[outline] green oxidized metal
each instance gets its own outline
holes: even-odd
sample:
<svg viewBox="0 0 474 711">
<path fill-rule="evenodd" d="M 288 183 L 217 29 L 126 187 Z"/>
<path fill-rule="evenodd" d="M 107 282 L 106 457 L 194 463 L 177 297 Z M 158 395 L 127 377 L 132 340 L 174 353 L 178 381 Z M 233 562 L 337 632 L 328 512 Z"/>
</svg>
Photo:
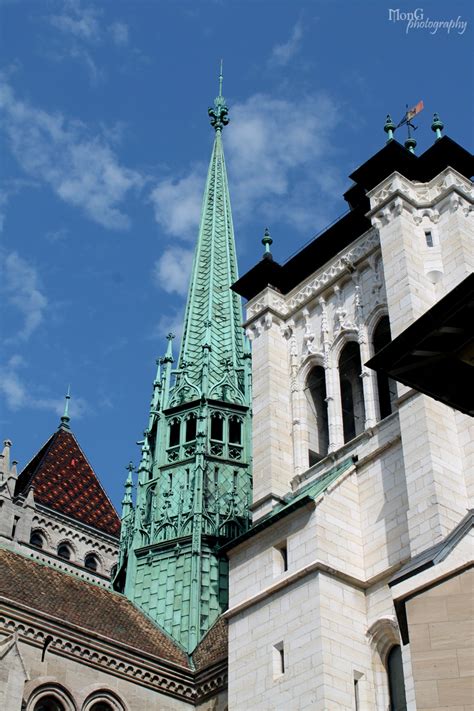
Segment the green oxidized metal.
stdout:
<svg viewBox="0 0 474 711">
<path fill-rule="evenodd" d="M 120 562 L 115 584 L 190 653 L 221 612 L 226 608 L 228 599 L 228 574 L 226 557 L 219 553 L 219 547 L 248 528 L 251 491 L 251 373 L 250 352 L 243 335 L 240 297 L 229 289 L 238 278 L 230 200 L 221 135 L 222 129 L 228 122 L 228 111 L 222 92 L 221 72 L 219 94 L 209 112 L 216 133 L 203 200 L 201 220 L 187 302 L 181 352 L 175 369 L 170 334 L 166 354 L 158 363 L 148 424 L 144 437 L 139 468 L 135 507 L 132 503 L 132 480 L 129 472 L 123 505 Z"/>
</svg>

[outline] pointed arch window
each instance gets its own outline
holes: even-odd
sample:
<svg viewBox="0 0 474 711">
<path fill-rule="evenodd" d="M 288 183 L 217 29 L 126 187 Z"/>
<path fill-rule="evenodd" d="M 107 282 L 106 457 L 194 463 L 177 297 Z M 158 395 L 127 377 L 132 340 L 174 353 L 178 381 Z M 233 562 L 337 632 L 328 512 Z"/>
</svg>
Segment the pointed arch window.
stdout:
<svg viewBox="0 0 474 711">
<path fill-rule="evenodd" d="M 99 562 L 97 556 L 93 554 L 87 554 L 84 561 L 84 566 L 88 569 L 94 572 L 97 572 L 99 568 Z"/>
<path fill-rule="evenodd" d="M 36 530 L 31 532 L 30 539 L 30 544 L 36 547 L 42 549 L 43 547 L 44 549 L 45 541 L 43 534 L 39 531 Z"/>
<path fill-rule="evenodd" d="M 389 689 L 390 705 L 390 711 L 406 711 L 407 707 L 401 649 L 400 645 L 394 645 L 391 649 L 387 657 L 387 672 Z"/>
<path fill-rule="evenodd" d="M 312 466 L 325 457 L 328 453 L 329 439 L 328 414 L 325 371 L 322 366 L 316 366 L 311 371 L 308 377 L 306 387 L 306 396 L 308 408 L 309 438 L 309 465 Z"/>
<path fill-rule="evenodd" d="M 173 447 L 179 445 L 180 441 L 180 433 L 181 423 L 179 418 L 175 418 L 170 422 L 169 431 L 169 447 Z"/>
<path fill-rule="evenodd" d="M 344 442 L 348 442 L 359 434 L 364 431 L 365 425 L 365 410 L 363 388 L 361 376 L 361 365 L 360 350 L 358 344 L 352 341 L 345 345 L 340 355 L 339 362 L 339 373 L 343 424 Z"/>
<path fill-rule="evenodd" d="M 383 372 L 377 371 L 376 377 L 377 383 L 379 419 L 383 419 L 389 415 L 394 411 L 394 404 L 397 398 L 397 392 L 396 383 Z M 383 316 L 378 323 L 374 330 L 372 339 L 373 353 L 375 354 L 379 351 L 391 341 L 391 336 L 389 320 L 388 316 Z"/>
<path fill-rule="evenodd" d="M 223 416 L 219 413 L 216 412 L 211 415 L 211 439 L 222 442 L 224 437 L 224 432 L 223 425 L 224 423 Z"/>
<path fill-rule="evenodd" d="M 62 543 L 58 546 L 57 553 L 58 557 L 62 558 L 66 560 L 71 560 L 72 558 L 72 550 L 71 546 L 67 543 Z"/>
<path fill-rule="evenodd" d="M 197 425 L 197 419 L 195 414 L 192 414 L 187 417 L 186 422 L 185 437 L 185 441 L 188 442 L 192 441 L 196 439 Z"/>
<path fill-rule="evenodd" d="M 36 703 L 34 707 L 34 711 L 65 711 L 65 706 L 61 702 L 61 701 L 54 696 L 48 695 L 43 697 Z"/>
<path fill-rule="evenodd" d="M 241 419 L 235 416 L 231 416 L 228 421 L 229 443 L 236 444 L 241 444 L 242 440 L 242 423 Z"/>
</svg>

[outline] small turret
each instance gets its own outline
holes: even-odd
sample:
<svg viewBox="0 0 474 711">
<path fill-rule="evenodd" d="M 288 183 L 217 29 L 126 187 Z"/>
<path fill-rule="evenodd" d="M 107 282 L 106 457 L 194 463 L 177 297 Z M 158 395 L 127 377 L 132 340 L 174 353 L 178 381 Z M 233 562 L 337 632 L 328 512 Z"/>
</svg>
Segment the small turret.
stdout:
<svg viewBox="0 0 474 711">
<path fill-rule="evenodd" d="M 387 143 L 391 142 L 390 141 L 394 140 L 394 132 L 396 127 L 392 119 L 390 114 L 387 114 L 386 121 L 384 126 L 384 130 L 387 134 Z"/>
</svg>

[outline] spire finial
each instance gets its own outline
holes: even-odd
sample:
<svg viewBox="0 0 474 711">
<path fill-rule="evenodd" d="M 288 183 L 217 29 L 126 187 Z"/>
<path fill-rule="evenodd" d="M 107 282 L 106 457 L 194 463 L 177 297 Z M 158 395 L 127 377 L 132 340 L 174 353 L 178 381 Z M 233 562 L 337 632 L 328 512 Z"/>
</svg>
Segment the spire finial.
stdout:
<svg viewBox="0 0 474 711">
<path fill-rule="evenodd" d="M 222 94 L 223 78 L 223 59 L 221 59 L 220 65 L 219 84 L 219 98 L 223 98 Z"/>
<path fill-rule="evenodd" d="M 217 132 L 221 131 L 223 127 L 229 123 L 228 112 L 228 108 L 226 104 L 224 96 L 222 95 L 223 73 L 223 61 L 221 58 L 219 80 L 219 94 L 214 101 L 214 107 L 210 107 L 208 110 L 208 114 L 211 120 L 211 124 Z"/>
<path fill-rule="evenodd" d="M 431 127 L 432 131 L 434 131 L 436 135 L 436 141 L 442 138 L 442 131 L 444 127 L 443 123 L 440 119 L 438 113 L 434 113 L 433 117 L 433 121 Z"/>
<path fill-rule="evenodd" d="M 272 245 L 273 241 L 270 235 L 269 229 L 265 227 L 264 236 L 262 239 L 262 244 L 264 245 L 265 251 L 263 257 L 265 259 L 271 259 L 273 258 L 271 253 L 270 246 Z"/>
<path fill-rule="evenodd" d="M 168 343 L 166 353 L 162 361 L 163 363 L 167 363 L 167 362 L 171 363 L 174 361 L 172 349 L 172 342 L 176 335 L 171 332 L 166 336 Z"/>
<path fill-rule="evenodd" d="M 394 139 L 394 131 L 396 127 L 392 119 L 390 114 L 387 114 L 386 121 L 385 120 L 384 130 L 387 134 L 387 143 Z"/>
<path fill-rule="evenodd" d="M 68 385 L 68 388 L 67 393 L 65 397 L 65 404 L 63 416 L 61 418 L 61 423 L 60 427 L 64 428 L 69 429 L 69 423 L 70 419 L 69 412 L 70 388 L 70 385 Z"/>
</svg>

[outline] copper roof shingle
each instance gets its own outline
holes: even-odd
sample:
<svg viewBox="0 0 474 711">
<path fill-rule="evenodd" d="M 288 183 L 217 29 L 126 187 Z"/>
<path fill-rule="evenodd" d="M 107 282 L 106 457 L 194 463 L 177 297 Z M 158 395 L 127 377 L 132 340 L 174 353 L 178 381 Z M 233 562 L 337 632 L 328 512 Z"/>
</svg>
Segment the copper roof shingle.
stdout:
<svg viewBox="0 0 474 711">
<path fill-rule="evenodd" d="M 120 520 L 113 506 L 72 432 L 64 428 L 60 428 L 51 437 L 20 474 L 16 486 L 16 495 L 24 493 L 33 486 L 35 501 L 94 528 L 117 537 L 120 530 Z"/>
</svg>

